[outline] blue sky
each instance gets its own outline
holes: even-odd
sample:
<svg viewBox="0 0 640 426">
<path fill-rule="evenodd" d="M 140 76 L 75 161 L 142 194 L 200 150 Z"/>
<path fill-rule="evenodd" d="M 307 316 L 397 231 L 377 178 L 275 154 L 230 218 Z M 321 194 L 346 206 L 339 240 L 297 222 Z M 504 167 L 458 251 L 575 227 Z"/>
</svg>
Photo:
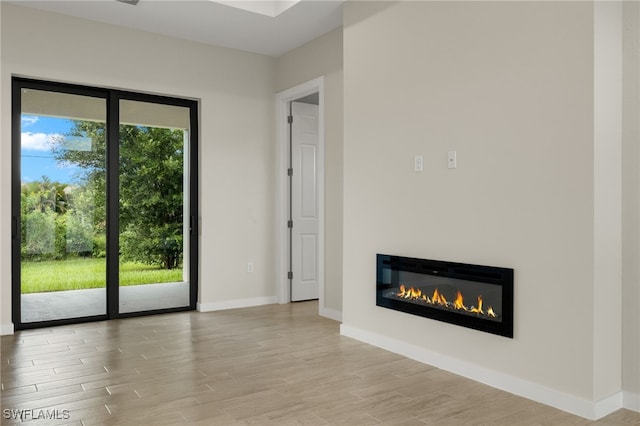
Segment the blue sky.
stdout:
<svg viewBox="0 0 640 426">
<path fill-rule="evenodd" d="M 74 181 L 74 176 L 80 169 L 74 166 L 57 163 L 51 153 L 52 141 L 60 138 L 67 134 L 73 126 L 73 121 L 69 119 L 29 115 L 22 114 L 21 141 L 22 146 L 21 153 L 21 181 L 26 182 L 40 180 L 43 175 L 48 177 L 52 181 L 57 181 L 63 183 L 70 183 Z"/>
</svg>

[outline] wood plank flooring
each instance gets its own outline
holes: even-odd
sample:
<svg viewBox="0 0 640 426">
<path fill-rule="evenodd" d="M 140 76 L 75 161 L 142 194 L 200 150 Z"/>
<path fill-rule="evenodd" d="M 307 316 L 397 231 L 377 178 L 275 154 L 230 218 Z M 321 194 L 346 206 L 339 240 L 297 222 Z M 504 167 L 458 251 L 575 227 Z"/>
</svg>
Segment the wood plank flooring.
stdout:
<svg viewBox="0 0 640 426">
<path fill-rule="evenodd" d="M 319 317 L 316 301 L 284 305 L 273 305 L 208 313 L 188 312 L 25 331 L 1 338 L 2 425 L 19 424 L 21 419 L 8 418 L 20 413 L 27 419 L 41 417 L 27 424 L 58 425 L 387 425 L 640 425 L 640 413 L 621 410 L 597 422 L 592 422 L 466 379 L 340 335 L 338 322 Z"/>
</svg>

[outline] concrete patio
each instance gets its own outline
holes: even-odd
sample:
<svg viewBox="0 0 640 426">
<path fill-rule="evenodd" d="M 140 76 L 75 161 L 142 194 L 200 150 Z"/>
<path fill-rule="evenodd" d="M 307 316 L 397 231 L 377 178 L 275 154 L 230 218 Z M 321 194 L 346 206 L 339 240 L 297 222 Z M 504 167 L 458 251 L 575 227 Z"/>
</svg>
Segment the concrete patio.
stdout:
<svg viewBox="0 0 640 426">
<path fill-rule="evenodd" d="M 106 314 L 106 289 L 96 289 L 74 290 L 54 292 L 23 294 L 21 300 L 22 323 L 26 323 L 100 315 Z M 189 282 L 183 282 L 173 283 L 150 284 L 120 287 L 120 313 L 126 313 L 189 306 Z"/>
</svg>

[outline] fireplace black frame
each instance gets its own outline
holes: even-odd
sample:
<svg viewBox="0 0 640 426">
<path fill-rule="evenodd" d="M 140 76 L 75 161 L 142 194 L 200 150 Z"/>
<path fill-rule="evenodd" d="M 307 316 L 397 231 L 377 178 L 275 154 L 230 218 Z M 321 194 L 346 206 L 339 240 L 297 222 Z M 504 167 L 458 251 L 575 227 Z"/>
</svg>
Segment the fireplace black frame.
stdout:
<svg viewBox="0 0 640 426">
<path fill-rule="evenodd" d="M 514 283 L 514 269 L 507 268 L 424 259 L 382 254 L 377 254 L 376 279 L 376 305 L 382 307 L 428 318 L 482 331 L 506 337 L 513 338 L 513 305 Z M 468 315 L 425 305 L 421 305 L 393 298 L 385 297 L 384 293 L 390 289 L 399 287 L 399 275 L 401 271 L 499 285 L 502 291 L 501 321 L 497 321 L 472 315 Z M 391 269 L 391 282 L 384 282 L 389 275 L 382 272 L 386 269 Z"/>
</svg>

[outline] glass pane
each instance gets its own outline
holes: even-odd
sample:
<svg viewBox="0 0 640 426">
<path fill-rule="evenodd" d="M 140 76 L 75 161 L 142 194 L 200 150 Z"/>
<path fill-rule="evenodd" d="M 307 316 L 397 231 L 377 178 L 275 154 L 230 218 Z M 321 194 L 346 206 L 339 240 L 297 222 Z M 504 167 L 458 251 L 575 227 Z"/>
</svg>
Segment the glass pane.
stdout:
<svg viewBox="0 0 640 426">
<path fill-rule="evenodd" d="M 21 321 L 25 323 L 94 316 L 106 314 L 106 243 L 105 140 L 106 100 L 99 98 L 23 88 L 21 92 Z"/>
<path fill-rule="evenodd" d="M 120 187 L 119 277 L 120 283 L 119 312 L 126 313 L 189 306 L 188 258 L 188 203 L 186 198 L 188 193 L 187 151 L 189 136 L 189 108 L 127 100 L 120 100 L 120 152 L 119 165 Z"/>
</svg>

